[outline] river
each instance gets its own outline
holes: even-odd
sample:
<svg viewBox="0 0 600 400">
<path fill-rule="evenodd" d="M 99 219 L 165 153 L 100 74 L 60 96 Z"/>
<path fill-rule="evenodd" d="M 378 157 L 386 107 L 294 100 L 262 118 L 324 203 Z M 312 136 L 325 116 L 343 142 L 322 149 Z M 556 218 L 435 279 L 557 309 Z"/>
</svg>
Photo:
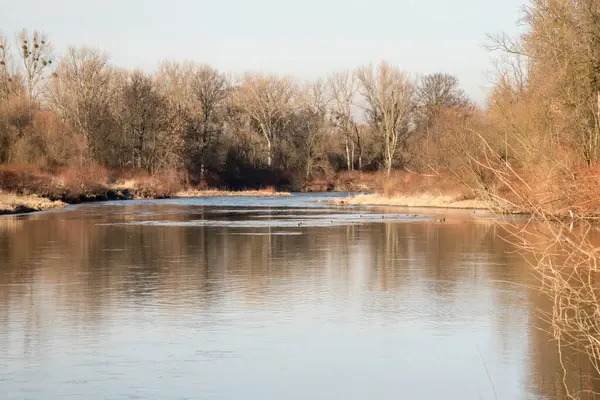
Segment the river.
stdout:
<svg viewBox="0 0 600 400">
<path fill-rule="evenodd" d="M 464 212 L 419 211 L 387 208 L 336 208 L 319 201 L 332 195 L 294 195 L 287 197 L 257 198 L 239 197 L 96 203 L 69 207 L 63 210 L 0 218 L 0 398 L 5 399 L 412 399 L 561 399 L 563 377 L 557 354 L 541 313 L 551 304 L 535 290 L 535 276 L 509 243 L 501 222 Z M 587 387 L 589 364 L 576 358 L 566 367 L 578 372 L 567 383 L 576 389 Z"/>
</svg>

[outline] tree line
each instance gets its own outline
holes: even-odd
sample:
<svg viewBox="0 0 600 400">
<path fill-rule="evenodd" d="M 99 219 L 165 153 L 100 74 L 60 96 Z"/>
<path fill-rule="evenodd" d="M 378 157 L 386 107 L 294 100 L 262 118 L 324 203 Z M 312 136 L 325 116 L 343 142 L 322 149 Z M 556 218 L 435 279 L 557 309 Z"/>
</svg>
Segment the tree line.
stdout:
<svg viewBox="0 0 600 400">
<path fill-rule="evenodd" d="M 413 164 L 422 159 L 423 142 L 431 142 L 439 132 L 434 125 L 441 115 L 449 113 L 461 119 L 473 114 L 477 108 L 469 99 L 454 76 L 442 73 L 416 77 L 386 62 L 341 72 L 310 82 L 302 82 L 291 77 L 248 72 L 237 76 L 221 72 L 208 65 L 191 62 L 163 61 L 155 73 L 118 68 L 111 64 L 107 53 L 91 47 L 70 47 L 64 56 L 57 58 L 51 42 L 44 33 L 22 30 L 12 42 L 0 34 L 0 163 L 34 164 L 46 168 L 71 165 L 96 165 L 115 170 L 125 169 L 142 171 L 152 174 L 162 171 L 178 171 L 192 184 L 211 182 L 237 187 L 246 187 L 287 182 L 300 189 L 316 177 L 330 176 L 341 170 L 387 171 Z"/>
</svg>

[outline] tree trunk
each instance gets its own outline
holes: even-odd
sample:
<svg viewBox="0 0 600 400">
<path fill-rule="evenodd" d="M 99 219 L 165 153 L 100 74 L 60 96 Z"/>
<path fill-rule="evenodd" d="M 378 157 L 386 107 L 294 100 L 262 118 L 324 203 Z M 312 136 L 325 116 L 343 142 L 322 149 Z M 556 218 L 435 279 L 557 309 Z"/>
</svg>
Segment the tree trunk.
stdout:
<svg viewBox="0 0 600 400">
<path fill-rule="evenodd" d="M 271 140 L 269 139 L 267 139 L 268 155 L 267 163 L 269 168 L 272 166 L 272 149 Z"/>
<path fill-rule="evenodd" d="M 346 158 L 347 164 L 347 168 L 349 171 L 352 170 L 351 165 L 349 148 L 348 141 L 347 139 L 345 143 Z"/>
<path fill-rule="evenodd" d="M 388 177 L 391 173 L 392 163 L 392 154 L 389 141 L 387 140 L 386 139 L 385 156 L 385 165 L 387 172 Z"/>
</svg>

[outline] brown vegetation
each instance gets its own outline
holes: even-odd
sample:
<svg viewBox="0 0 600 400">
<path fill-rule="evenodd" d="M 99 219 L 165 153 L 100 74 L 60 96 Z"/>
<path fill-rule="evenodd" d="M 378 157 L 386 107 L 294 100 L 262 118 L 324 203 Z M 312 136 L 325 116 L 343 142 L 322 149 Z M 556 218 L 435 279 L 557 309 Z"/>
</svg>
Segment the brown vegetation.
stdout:
<svg viewBox="0 0 600 400">
<path fill-rule="evenodd" d="M 586 351 L 596 362 L 596 372 L 600 374 L 600 314 L 598 278 L 599 248 L 594 237 L 600 212 L 598 168 L 600 148 L 600 0 L 531 0 L 524 14 L 524 34 L 515 40 L 503 34 L 492 38 L 490 49 L 503 52 L 497 66 L 498 77 L 484 109 L 472 104 L 451 75 L 435 74 L 416 79 L 398 68 L 385 63 L 333 75 L 325 82 L 300 83 L 291 78 L 248 73 L 236 81 L 208 66 L 166 61 L 155 75 L 111 67 L 104 52 L 86 48 L 70 49 L 65 57 L 53 63 L 52 46 L 44 34 L 22 32 L 12 53 L 9 42 L 0 34 L 0 164 L 11 164 L 0 168 L 0 189 L 20 194 L 33 194 L 70 201 L 132 194 L 143 197 L 171 196 L 183 187 L 216 187 L 240 190 L 274 186 L 279 190 L 328 190 L 375 191 L 388 199 L 381 202 L 409 203 L 410 198 L 464 201 L 481 200 L 498 212 L 528 211 L 538 223 L 514 229 L 514 241 L 536 259 L 533 263 L 556 307 L 549 320 L 559 344 Z M 364 172 L 385 171 L 376 176 Z"/>
<path fill-rule="evenodd" d="M 244 190 L 236 191 L 226 190 L 228 191 L 214 189 L 206 190 L 186 190 L 175 193 L 174 197 L 180 197 L 184 198 L 189 197 L 207 197 L 226 196 L 241 197 L 245 196 L 262 197 L 290 196 L 290 192 L 278 192 L 272 187 L 261 189 L 262 190 Z"/>
<path fill-rule="evenodd" d="M 4 191 L 14 194 L 24 196 L 36 195 L 54 200 L 59 200 L 69 203 L 98 200 L 137 198 L 162 198 L 169 197 L 181 189 L 180 179 L 175 173 L 164 173 L 152 175 L 138 172 L 124 171 L 116 171 L 110 172 L 102 167 L 92 166 L 76 168 L 69 168 L 65 167 L 52 169 L 36 167 L 31 165 L 0 165 L 0 186 Z"/>
<path fill-rule="evenodd" d="M 351 174 L 351 187 L 362 188 L 376 192 L 371 194 L 361 194 L 350 196 L 345 199 L 332 200 L 331 204 L 342 205 L 380 205 L 414 207 L 459 208 L 476 209 L 488 209 L 488 203 L 476 197 L 474 191 L 462 185 L 455 178 L 452 174 L 444 173 L 439 173 L 427 175 L 404 171 L 394 171 L 389 174 L 385 173 L 373 173 Z M 339 179 L 343 183 L 343 178 Z"/>
<path fill-rule="evenodd" d="M 462 150 L 454 171 L 481 196 L 487 198 L 496 210 L 519 209 L 529 212 L 533 218 L 527 225 L 513 225 L 511 241 L 521 249 L 525 257 L 539 274 L 541 292 L 551 300 L 553 307 L 546 317 L 552 336 L 556 340 L 564 373 L 562 381 L 568 398 L 596 398 L 600 395 L 590 386 L 578 392 L 569 392 L 568 359 L 562 355 L 571 352 L 582 352 L 591 358 L 589 382 L 600 375 L 600 287 L 597 282 L 600 275 L 600 248 L 599 244 L 600 190 L 598 171 L 600 128 L 600 60 L 598 56 L 600 37 L 600 2 L 596 0 L 569 2 L 554 0 L 533 0 L 525 10 L 525 33 L 517 40 L 503 35 L 493 38 L 492 48 L 503 51 L 505 61 L 500 64 L 498 85 L 492 94 L 488 111 L 476 119 L 464 123 L 463 133 L 448 128 L 450 143 L 459 143 Z"/>
<path fill-rule="evenodd" d="M 164 61 L 155 74 L 125 70 L 112 66 L 106 52 L 86 46 L 69 48 L 63 57 L 55 59 L 51 42 L 43 33 L 22 31 L 14 44 L 0 34 L 0 164 L 22 164 L 34 166 L 49 175 L 62 173 L 64 180 L 50 179 L 47 187 L 24 180 L 25 187 L 41 189 L 40 195 L 62 198 L 102 197 L 102 191 L 121 178 L 98 176 L 94 183 L 89 178 L 87 170 L 125 171 L 155 177 L 167 174 L 186 187 L 242 190 L 273 186 L 280 190 L 336 190 L 336 177 L 347 171 L 387 171 L 413 163 L 420 156 L 411 153 L 410 139 L 416 142 L 437 112 L 445 108 L 460 109 L 472 107 L 454 77 L 444 74 L 436 74 L 417 79 L 397 67 L 384 63 L 334 74 L 324 80 L 302 83 L 292 78 L 248 72 L 237 79 L 205 65 L 188 62 Z M 145 197 L 174 192 L 169 188 L 154 189 L 156 178 L 139 178 L 136 183 L 153 186 L 146 189 L 132 184 L 124 185 Z"/>
<path fill-rule="evenodd" d="M 488 205 L 485 201 L 474 199 L 462 199 L 444 195 L 432 195 L 424 193 L 423 194 L 407 195 L 383 196 L 376 194 L 363 194 L 350 197 L 346 199 L 337 199 L 329 201 L 331 204 L 343 206 L 351 205 L 372 206 L 391 206 L 408 207 L 431 208 L 479 209 L 488 209 Z"/>
<path fill-rule="evenodd" d="M 4 193 L 0 192 L 0 215 L 7 214 L 28 213 L 28 212 L 48 210 L 63 207 L 67 204 L 60 201 L 54 201 L 36 196 L 31 195 L 19 196 L 12 194 Z"/>
</svg>

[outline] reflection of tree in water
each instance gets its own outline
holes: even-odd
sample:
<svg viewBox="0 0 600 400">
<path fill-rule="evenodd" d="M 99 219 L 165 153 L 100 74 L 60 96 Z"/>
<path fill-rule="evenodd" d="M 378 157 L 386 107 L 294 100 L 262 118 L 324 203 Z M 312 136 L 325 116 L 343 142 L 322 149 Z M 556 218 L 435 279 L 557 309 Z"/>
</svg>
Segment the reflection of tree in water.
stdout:
<svg viewBox="0 0 600 400">
<path fill-rule="evenodd" d="M 406 277 L 425 277 L 443 282 L 433 288 L 441 294 L 453 292 L 458 282 L 467 279 L 472 279 L 477 270 L 474 259 L 482 263 L 506 263 L 504 251 L 507 245 L 494 237 L 494 225 L 472 224 L 426 224 L 408 223 L 406 224 L 383 224 L 378 226 L 377 238 L 372 235 L 374 259 L 371 272 L 379 277 L 381 288 L 399 288 Z"/>
<path fill-rule="evenodd" d="M 89 213 L 65 213 L 32 215 L 25 221 L 11 218 L 0 220 L 0 280 L 6 285 L 0 285 L 0 333 L 5 334 L 10 325 L 8 316 L 11 310 L 26 314 L 29 349 L 39 348 L 47 342 L 43 335 L 50 318 L 43 307 L 46 299 L 63 311 L 59 323 L 74 329 L 108 329 L 105 320 L 122 306 L 138 306 L 149 301 L 171 305 L 187 302 L 200 312 L 218 307 L 235 296 L 246 301 L 249 307 L 267 308 L 274 303 L 294 304 L 294 298 L 302 299 L 307 283 L 323 289 L 310 292 L 316 301 L 328 302 L 327 289 L 334 285 L 337 295 L 348 296 L 348 306 L 355 305 L 383 319 L 390 316 L 405 298 L 425 298 L 432 309 L 445 310 L 436 320 L 440 328 L 460 317 L 464 307 L 485 306 L 499 339 L 504 346 L 514 348 L 529 334 L 530 383 L 542 395 L 552 398 L 552 393 L 560 393 L 560 366 L 548 334 L 533 327 L 545 327 L 533 317 L 538 313 L 533 309 L 525 316 L 510 311 L 521 309 L 523 300 L 543 309 L 549 305 L 523 286 L 506 289 L 505 280 L 516 280 L 520 283 L 532 283 L 529 273 L 503 236 L 503 229 L 492 223 L 388 223 L 298 229 L 264 228 L 244 229 L 227 227 L 110 225 L 105 223 L 132 219 L 132 215 L 110 215 L 105 212 Z M 214 217 L 198 207 L 192 213 L 176 213 L 168 219 L 184 220 Z M 579 374 L 569 378 L 569 385 L 580 385 Z M 572 365 L 572 370 L 585 370 L 585 362 Z M 299 232 L 299 235 L 270 235 L 281 232 Z M 385 296 L 370 296 L 370 292 L 390 294 Z M 160 216 L 143 218 L 166 219 Z"/>
<path fill-rule="evenodd" d="M 564 371 L 560 361 L 558 346 L 552 335 L 553 328 L 549 321 L 549 317 L 544 315 L 552 310 L 553 300 L 548 295 L 532 288 L 528 293 L 529 304 L 531 308 L 530 315 L 532 327 L 530 337 L 530 358 L 531 362 L 530 375 L 530 384 L 538 388 L 538 392 L 550 399 L 568 399 L 564 388 L 565 382 L 571 393 L 577 399 L 598 399 L 600 391 L 600 378 L 596 374 L 588 356 L 584 354 L 583 349 L 564 346 L 561 349 L 563 357 Z M 531 277 L 530 281 L 535 284 L 537 277 Z"/>
</svg>

